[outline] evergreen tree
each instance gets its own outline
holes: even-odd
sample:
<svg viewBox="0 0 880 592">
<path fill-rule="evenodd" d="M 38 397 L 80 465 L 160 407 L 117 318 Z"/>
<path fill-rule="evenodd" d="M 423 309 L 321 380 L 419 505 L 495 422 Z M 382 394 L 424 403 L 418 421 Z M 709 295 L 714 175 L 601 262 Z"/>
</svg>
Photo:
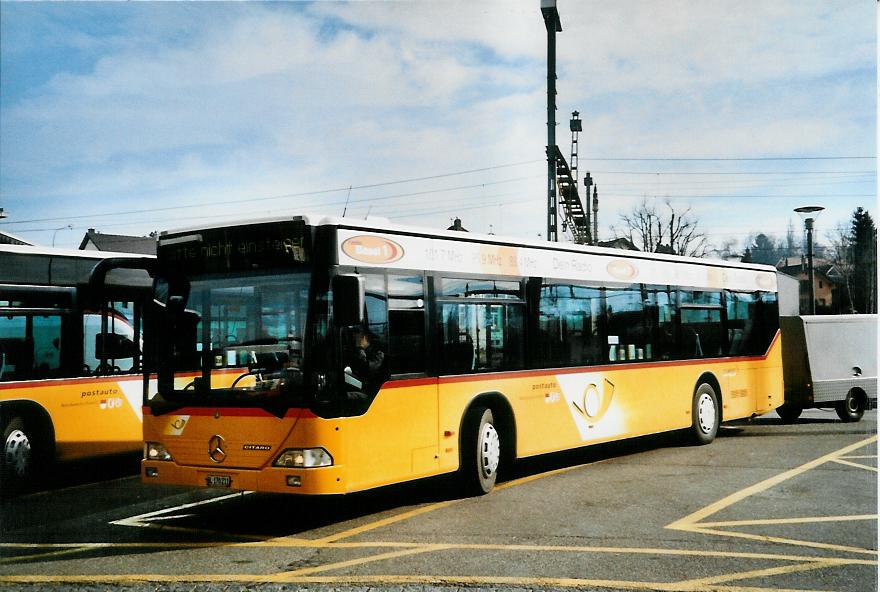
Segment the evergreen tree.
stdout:
<svg viewBox="0 0 880 592">
<path fill-rule="evenodd" d="M 873 220 L 867 211 L 860 207 L 853 212 L 850 233 L 854 264 L 852 294 L 853 305 L 857 313 L 877 313 L 877 231 Z"/>
<path fill-rule="evenodd" d="M 759 233 L 750 240 L 747 249 L 750 253 L 752 262 L 775 266 L 780 259 L 785 256 L 784 250 L 777 242 L 774 238 L 763 233 Z"/>
</svg>

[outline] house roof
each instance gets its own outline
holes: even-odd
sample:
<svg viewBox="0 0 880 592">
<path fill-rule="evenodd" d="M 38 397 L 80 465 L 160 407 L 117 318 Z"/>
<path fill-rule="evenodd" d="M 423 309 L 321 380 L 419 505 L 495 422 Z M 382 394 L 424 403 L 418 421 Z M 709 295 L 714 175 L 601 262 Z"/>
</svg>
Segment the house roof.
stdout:
<svg viewBox="0 0 880 592">
<path fill-rule="evenodd" d="M 608 241 L 599 241 L 597 246 L 608 248 L 622 249 L 635 251 L 639 250 L 630 240 L 624 237 L 619 237 Z"/>
<path fill-rule="evenodd" d="M 102 233 L 90 228 L 84 236 L 79 248 L 81 250 L 91 249 L 101 251 L 111 251 L 127 253 L 132 253 L 152 255 L 156 254 L 157 241 L 155 236 L 133 236 Z"/>
<path fill-rule="evenodd" d="M 34 244 L 22 238 L 8 232 L 0 231 L 0 244 L 19 245 L 23 245 L 30 246 Z"/>
</svg>

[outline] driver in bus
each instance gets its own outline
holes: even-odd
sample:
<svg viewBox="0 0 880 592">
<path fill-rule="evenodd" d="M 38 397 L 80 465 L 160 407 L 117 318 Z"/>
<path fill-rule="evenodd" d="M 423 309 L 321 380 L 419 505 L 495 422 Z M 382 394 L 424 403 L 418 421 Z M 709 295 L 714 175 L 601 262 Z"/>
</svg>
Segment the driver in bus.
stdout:
<svg viewBox="0 0 880 592">
<path fill-rule="evenodd" d="M 384 352 L 376 345 L 377 337 L 367 330 L 363 329 L 358 329 L 354 335 L 354 341 L 355 345 L 353 358 L 351 361 L 351 365 L 354 375 L 360 379 L 366 384 L 380 378 L 384 365 Z"/>
<path fill-rule="evenodd" d="M 386 377 L 385 366 L 385 353 L 379 348 L 377 336 L 364 328 L 359 328 L 352 333 L 351 347 L 346 358 L 346 374 L 352 377 L 354 381 L 346 380 L 350 385 L 370 398 L 374 397 Z"/>
</svg>

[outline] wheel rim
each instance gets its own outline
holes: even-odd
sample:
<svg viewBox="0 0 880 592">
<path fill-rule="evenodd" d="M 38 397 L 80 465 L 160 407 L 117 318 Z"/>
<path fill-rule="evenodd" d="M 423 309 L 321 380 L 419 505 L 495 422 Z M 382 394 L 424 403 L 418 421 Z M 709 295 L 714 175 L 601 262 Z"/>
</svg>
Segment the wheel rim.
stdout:
<svg viewBox="0 0 880 592">
<path fill-rule="evenodd" d="M 703 433 L 708 434 L 715 428 L 716 420 L 716 410 L 714 398 L 707 393 L 702 393 L 699 398 L 697 407 L 698 413 L 698 421 L 700 429 Z"/>
<path fill-rule="evenodd" d="M 859 410 L 859 405 L 857 399 L 851 396 L 846 399 L 845 403 L 847 411 L 851 414 L 856 414 Z"/>
<path fill-rule="evenodd" d="M 480 450 L 480 460 L 481 472 L 487 477 L 492 476 L 496 471 L 498 467 L 500 459 L 500 438 L 493 425 L 487 423 L 483 427 L 480 436 L 479 446 Z"/>
<path fill-rule="evenodd" d="M 5 462 L 6 466 L 11 468 L 17 476 L 21 477 L 27 473 L 31 451 L 31 446 L 28 438 L 26 434 L 20 430 L 13 430 L 7 438 L 4 448 Z"/>
</svg>

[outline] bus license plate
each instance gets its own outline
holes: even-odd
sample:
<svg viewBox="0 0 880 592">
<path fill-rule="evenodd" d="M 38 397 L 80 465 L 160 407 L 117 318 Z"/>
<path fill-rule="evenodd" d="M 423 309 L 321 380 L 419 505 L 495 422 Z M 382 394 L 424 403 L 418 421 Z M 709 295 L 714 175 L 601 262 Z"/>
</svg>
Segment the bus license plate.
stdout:
<svg viewBox="0 0 880 592">
<path fill-rule="evenodd" d="M 207 487 L 216 487 L 227 488 L 231 487 L 232 483 L 232 476 L 209 475 L 206 477 Z"/>
</svg>

